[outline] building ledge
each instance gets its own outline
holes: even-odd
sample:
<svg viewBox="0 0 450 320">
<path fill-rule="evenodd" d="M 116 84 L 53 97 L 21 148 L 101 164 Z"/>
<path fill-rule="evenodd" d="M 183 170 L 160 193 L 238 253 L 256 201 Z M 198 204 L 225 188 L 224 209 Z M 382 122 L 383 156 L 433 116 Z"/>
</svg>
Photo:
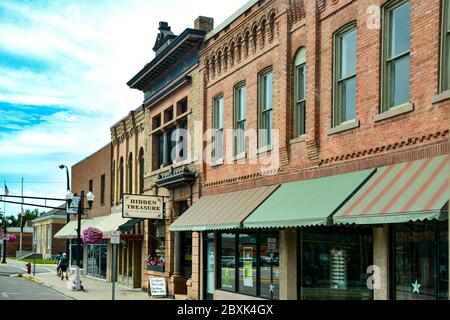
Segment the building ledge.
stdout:
<svg viewBox="0 0 450 320">
<path fill-rule="evenodd" d="M 432 104 L 437 104 L 446 100 L 449 100 L 450 98 L 450 89 L 432 97 Z"/>
<path fill-rule="evenodd" d="M 329 136 L 335 134 L 350 130 L 352 129 L 359 128 L 360 124 L 359 120 L 355 119 L 341 123 L 340 125 L 339 125 L 333 128 L 329 129 L 327 133 Z"/>
<path fill-rule="evenodd" d="M 290 144 L 295 144 L 299 143 L 304 142 L 308 139 L 307 138 L 306 134 L 302 134 L 304 135 L 301 135 L 295 138 L 290 140 Z"/>
<path fill-rule="evenodd" d="M 408 113 L 414 110 L 414 104 L 408 102 L 408 103 L 398 106 L 392 108 L 380 114 L 374 116 L 373 118 L 375 122 L 377 122 L 381 121 L 401 115 Z"/>
<path fill-rule="evenodd" d="M 196 177 L 196 173 L 190 170 L 184 165 L 181 169 L 175 170 L 171 167 L 168 172 L 169 173 L 163 174 L 159 174 L 155 183 L 159 187 L 163 187 L 168 189 L 172 189 L 181 188 L 185 186 L 192 185 L 195 181 Z"/>
</svg>

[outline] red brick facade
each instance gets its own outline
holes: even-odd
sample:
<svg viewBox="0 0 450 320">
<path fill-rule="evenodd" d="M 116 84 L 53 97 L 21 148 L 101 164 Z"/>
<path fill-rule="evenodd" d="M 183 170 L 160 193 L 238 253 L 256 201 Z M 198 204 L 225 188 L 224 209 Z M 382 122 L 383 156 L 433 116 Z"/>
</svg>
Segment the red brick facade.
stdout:
<svg viewBox="0 0 450 320">
<path fill-rule="evenodd" d="M 72 193 L 80 195 L 83 190 L 85 195 L 89 192 L 89 181 L 92 180 L 93 186 L 93 192 L 95 197 L 92 210 L 89 210 L 87 218 L 93 218 L 101 216 L 109 215 L 111 211 L 111 156 L 112 158 L 111 143 L 100 149 L 100 150 L 74 165 L 72 168 L 71 182 L 72 186 Z M 105 195 L 103 205 L 101 202 L 101 176 L 105 174 Z"/>
<path fill-rule="evenodd" d="M 441 1 L 411 1 L 411 56 L 410 101 L 414 107 L 414 111 L 376 122 L 373 117 L 380 114 L 381 82 L 381 28 L 371 28 L 378 16 L 373 13 L 388 1 L 350 0 L 318 1 L 287 0 L 283 1 L 260 1 L 233 21 L 225 28 L 206 41 L 201 57 L 201 72 L 203 76 L 203 92 L 204 124 L 206 128 L 212 128 L 212 100 L 217 95 L 223 92 L 225 104 L 224 127 L 229 129 L 233 128 L 233 87 L 244 79 L 247 85 L 247 128 L 257 129 L 258 73 L 268 66 L 273 67 L 273 128 L 279 130 L 280 138 L 279 158 L 280 167 L 276 176 L 262 177 L 260 171 L 261 165 L 237 164 L 226 164 L 216 167 L 204 166 L 203 195 L 252 187 L 257 185 L 278 183 L 340 173 L 448 153 L 449 115 L 450 100 L 446 100 L 433 104 L 431 99 L 439 93 L 439 62 Z M 357 22 L 357 85 L 356 118 L 359 122 L 359 127 L 330 135 L 328 132 L 332 125 L 333 56 L 333 33 L 353 20 Z M 293 139 L 293 104 L 294 64 L 295 54 L 302 47 L 306 48 L 307 89 L 306 106 L 306 135 L 298 139 Z M 247 45 L 246 34 L 251 36 Z M 257 37 L 251 37 L 253 29 Z M 234 51 L 229 49 L 234 42 Z M 225 50 L 227 58 L 223 59 Z"/>
</svg>

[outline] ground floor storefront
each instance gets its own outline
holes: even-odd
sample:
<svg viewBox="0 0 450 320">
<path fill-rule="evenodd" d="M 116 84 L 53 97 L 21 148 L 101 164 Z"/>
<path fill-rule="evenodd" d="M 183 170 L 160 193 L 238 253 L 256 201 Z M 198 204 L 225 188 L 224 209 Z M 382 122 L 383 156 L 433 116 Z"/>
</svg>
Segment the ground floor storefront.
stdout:
<svg viewBox="0 0 450 320">
<path fill-rule="evenodd" d="M 448 154 L 424 159 L 342 174 L 202 197 L 182 216 L 169 227 L 173 234 L 192 232 L 194 238 L 200 238 L 198 252 L 192 254 L 200 256 L 199 281 L 200 299 L 360 300 L 449 300 L 448 272 L 449 268 L 448 212 L 449 190 L 448 179 L 450 172 Z"/>
</svg>

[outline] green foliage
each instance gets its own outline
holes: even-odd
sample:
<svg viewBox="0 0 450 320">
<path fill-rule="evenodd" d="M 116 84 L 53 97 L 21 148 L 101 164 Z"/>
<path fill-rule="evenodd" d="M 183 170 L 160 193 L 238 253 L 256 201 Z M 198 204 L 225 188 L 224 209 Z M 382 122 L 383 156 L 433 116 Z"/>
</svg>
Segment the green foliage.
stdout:
<svg viewBox="0 0 450 320">
<path fill-rule="evenodd" d="M 22 221 L 24 226 L 26 225 L 26 221 L 31 221 L 44 214 L 46 212 L 41 212 L 40 213 L 38 209 L 30 210 L 28 209 L 24 211 L 25 214 Z M 16 216 L 12 215 L 7 217 L 8 220 L 9 218 L 12 222 L 11 227 L 20 227 L 21 215 L 19 212 Z"/>
</svg>

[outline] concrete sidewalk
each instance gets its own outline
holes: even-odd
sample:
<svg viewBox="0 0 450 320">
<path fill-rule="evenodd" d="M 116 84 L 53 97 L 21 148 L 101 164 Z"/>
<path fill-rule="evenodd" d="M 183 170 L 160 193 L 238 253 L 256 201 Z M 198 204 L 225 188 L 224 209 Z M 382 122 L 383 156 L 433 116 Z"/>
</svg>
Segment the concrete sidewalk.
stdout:
<svg viewBox="0 0 450 320">
<path fill-rule="evenodd" d="M 112 300 L 112 284 L 105 281 L 84 276 L 81 276 L 81 281 L 85 291 L 74 291 L 70 289 L 72 282 L 71 280 L 75 278 L 73 274 L 69 277 L 69 281 L 63 280 L 55 274 L 36 274 L 35 278 L 42 282 L 46 286 L 51 288 L 71 298 L 78 300 Z M 144 292 L 140 289 L 132 289 L 125 287 L 116 284 L 115 295 L 115 300 L 151 300 L 147 293 Z"/>
</svg>

